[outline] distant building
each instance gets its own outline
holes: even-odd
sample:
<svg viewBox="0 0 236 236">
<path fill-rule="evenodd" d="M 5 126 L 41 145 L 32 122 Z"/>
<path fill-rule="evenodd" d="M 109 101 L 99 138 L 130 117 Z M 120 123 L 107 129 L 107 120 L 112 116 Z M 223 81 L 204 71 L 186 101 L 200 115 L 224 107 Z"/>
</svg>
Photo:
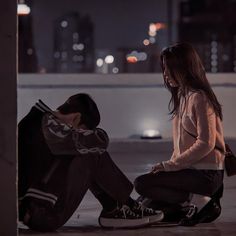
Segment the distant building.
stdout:
<svg viewBox="0 0 236 236">
<path fill-rule="evenodd" d="M 18 72 L 21 73 L 34 73 L 38 71 L 38 62 L 35 48 L 34 43 L 33 33 L 32 26 L 32 16 L 33 15 L 30 14 L 26 15 L 20 15 L 18 18 Z M 32 3 L 30 1 L 28 4 L 30 7 Z"/>
<path fill-rule="evenodd" d="M 93 24 L 89 16 L 82 17 L 77 13 L 74 12 L 63 16 L 56 20 L 54 28 L 54 72 L 65 73 L 76 73 L 78 72 L 83 73 L 94 72 L 94 29 Z"/>
<path fill-rule="evenodd" d="M 235 15 L 236 9 L 236 1 L 228 0 L 221 1 L 221 0 L 190 0 L 181 2 L 180 7 L 179 37 L 179 41 L 187 41 L 193 44 L 197 50 L 204 63 L 206 71 L 211 72 L 236 72 L 236 19 Z"/>
</svg>

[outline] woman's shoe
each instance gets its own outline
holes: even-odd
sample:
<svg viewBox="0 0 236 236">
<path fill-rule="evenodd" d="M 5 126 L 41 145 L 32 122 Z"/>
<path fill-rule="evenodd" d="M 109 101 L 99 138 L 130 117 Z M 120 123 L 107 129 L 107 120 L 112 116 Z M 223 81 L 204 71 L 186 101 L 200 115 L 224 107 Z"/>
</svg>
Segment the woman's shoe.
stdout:
<svg viewBox="0 0 236 236">
<path fill-rule="evenodd" d="M 220 216 L 221 212 L 221 208 L 220 201 L 213 201 L 210 214 L 209 213 L 205 219 L 203 219 L 202 223 L 208 223 L 212 222 L 218 218 Z"/>
<path fill-rule="evenodd" d="M 182 219 L 179 223 L 180 225 L 185 226 L 193 226 L 199 223 L 208 223 L 213 221 L 220 216 L 221 212 L 221 208 L 219 203 L 217 203 L 217 201 L 213 199 L 211 199 L 198 213 L 195 205 L 195 210 L 191 209 L 191 213 L 188 213 L 185 218 Z"/>
</svg>

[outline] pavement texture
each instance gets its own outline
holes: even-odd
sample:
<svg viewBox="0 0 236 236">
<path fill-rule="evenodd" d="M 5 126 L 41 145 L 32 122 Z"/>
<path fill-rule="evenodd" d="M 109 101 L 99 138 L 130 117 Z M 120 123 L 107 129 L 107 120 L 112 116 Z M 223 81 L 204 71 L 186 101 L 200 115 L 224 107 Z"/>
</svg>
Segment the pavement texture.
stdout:
<svg viewBox="0 0 236 236">
<path fill-rule="evenodd" d="M 127 236 L 137 236 L 141 235 L 150 236 L 169 236 L 173 235 L 190 236 L 236 236 L 236 176 L 228 177 L 225 174 L 224 184 L 225 186 L 224 195 L 221 202 L 222 208 L 222 214 L 217 220 L 212 223 L 206 223 L 197 225 L 193 227 L 173 226 L 152 226 L 138 229 L 114 230 L 116 229 L 108 230 L 100 228 L 98 224 L 98 217 L 101 211 L 101 207 L 95 198 L 89 191 L 76 211 L 66 224 L 55 232 L 49 233 L 41 233 L 32 231 L 20 223 L 19 224 L 19 235 L 23 236 L 36 235 L 64 236 L 81 235 L 91 236 L 96 235 L 118 236 L 122 235 Z M 113 159 L 121 169 L 129 178 L 132 181 L 138 176 L 149 171 L 152 165 L 160 161 L 169 159 L 171 154 L 172 146 L 172 141 L 167 139 L 161 140 L 144 140 L 130 139 L 128 140 L 112 140 L 110 144 L 109 151 Z M 225 142 L 229 143 L 235 154 L 236 152 L 236 139 L 228 138 Z M 133 190 L 132 197 L 136 198 L 138 197 L 137 193 Z"/>
</svg>

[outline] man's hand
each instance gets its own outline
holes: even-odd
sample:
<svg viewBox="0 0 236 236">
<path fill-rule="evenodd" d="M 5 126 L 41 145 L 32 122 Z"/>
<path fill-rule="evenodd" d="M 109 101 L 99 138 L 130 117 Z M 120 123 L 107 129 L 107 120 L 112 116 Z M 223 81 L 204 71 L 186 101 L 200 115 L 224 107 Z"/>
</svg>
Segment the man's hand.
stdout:
<svg viewBox="0 0 236 236">
<path fill-rule="evenodd" d="M 82 125 L 80 123 L 81 121 L 81 113 L 77 112 L 72 114 L 75 114 L 72 121 L 72 127 L 74 128 L 78 128 Z"/>
<path fill-rule="evenodd" d="M 80 112 L 76 112 L 67 114 L 63 114 L 58 111 L 53 111 L 55 112 L 52 112 L 55 117 L 62 123 L 63 123 L 67 125 L 71 128 L 76 128 L 74 129 L 81 128 L 81 114 Z"/>
<path fill-rule="evenodd" d="M 161 171 L 164 171 L 164 167 L 162 163 L 158 163 L 152 167 L 151 173 L 155 174 Z"/>
</svg>

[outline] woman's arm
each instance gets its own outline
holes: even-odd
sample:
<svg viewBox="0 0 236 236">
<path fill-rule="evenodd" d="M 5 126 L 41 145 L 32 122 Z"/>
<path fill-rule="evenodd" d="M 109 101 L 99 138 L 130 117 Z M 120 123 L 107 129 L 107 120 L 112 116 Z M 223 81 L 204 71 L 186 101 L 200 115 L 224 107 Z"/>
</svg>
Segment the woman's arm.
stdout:
<svg viewBox="0 0 236 236">
<path fill-rule="evenodd" d="M 197 93 L 193 95 L 191 103 L 192 106 L 191 110 L 192 114 L 195 118 L 197 134 L 196 140 L 191 147 L 190 146 L 187 150 L 168 161 L 163 162 L 164 168 L 167 171 L 174 171 L 190 167 L 190 166 L 198 161 L 203 158 L 214 149 L 215 145 L 216 135 L 216 116 L 214 111 L 210 103 L 204 94 Z"/>
</svg>

